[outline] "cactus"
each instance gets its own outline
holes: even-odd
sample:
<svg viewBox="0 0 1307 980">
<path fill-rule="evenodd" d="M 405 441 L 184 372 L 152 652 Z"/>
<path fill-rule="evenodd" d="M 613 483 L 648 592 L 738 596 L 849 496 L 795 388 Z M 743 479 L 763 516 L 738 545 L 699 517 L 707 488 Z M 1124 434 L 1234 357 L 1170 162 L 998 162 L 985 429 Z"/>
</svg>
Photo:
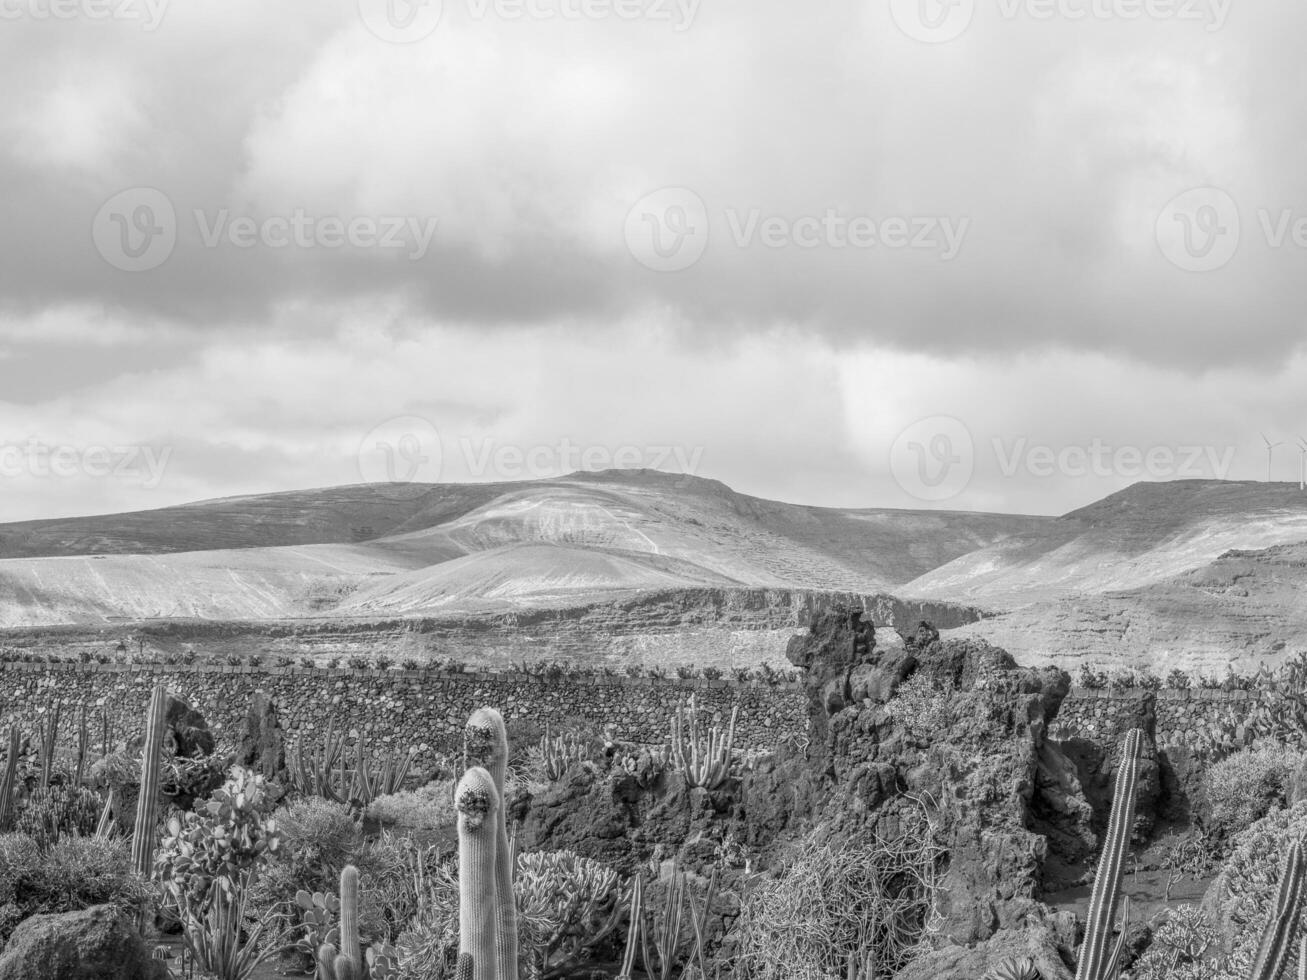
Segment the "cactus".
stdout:
<svg viewBox="0 0 1307 980">
<path fill-rule="evenodd" d="M 42 734 L 40 761 L 41 766 L 40 785 L 43 789 L 48 789 L 51 783 L 60 716 L 60 706 L 56 703 L 48 717 L 46 727 Z"/>
<path fill-rule="evenodd" d="M 8 830 L 11 825 L 13 814 L 14 793 L 17 780 L 17 765 L 21 747 L 21 736 L 17 726 L 11 726 L 7 756 L 3 780 L 0 784 L 0 830 Z"/>
<path fill-rule="evenodd" d="M 716 789 L 729 777 L 734 736 L 738 713 L 738 705 L 732 709 L 728 731 L 724 735 L 719 726 L 712 726 L 704 732 L 701 723 L 699 710 L 693 695 L 687 703 L 680 706 L 671 721 L 672 758 L 677 771 L 683 772 L 688 786 Z"/>
<path fill-rule="evenodd" d="M 144 879 L 150 877 L 154 862 L 157 801 L 162 763 L 162 745 L 169 697 L 165 688 L 160 684 L 153 691 L 147 715 L 145 734 L 142 746 L 142 772 L 132 844 L 132 866 Z"/>
<path fill-rule="evenodd" d="M 106 797 L 104 807 L 94 835 L 96 839 L 104 840 L 109 838 L 113 829 L 113 807 L 115 792 L 111 787 Z"/>
<path fill-rule="evenodd" d="M 474 974 L 474 958 L 471 953 L 463 952 L 458 957 L 455 970 L 454 980 L 473 980 Z"/>
<path fill-rule="evenodd" d="M 621 969 L 616 980 L 632 980 L 639 940 L 641 919 L 643 911 L 643 878 L 638 872 L 632 879 L 630 899 L 629 927 Z"/>
<path fill-rule="evenodd" d="M 500 980 L 497 969 L 497 919 L 498 905 L 496 863 L 498 836 L 497 811 L 502 808 L 494 782 L 487 769 L 478 766 L 467 770 L 459 782 L 455 794 L 455 805 L 458 812 L 460 913 L 460 954 L 471 954 L 474 966 L 472 973 L 474 980 Z"/>
<path fill-rule="evenodd" d="M 339 925 L 335 931 L 339 936 L 339 949 L 328 941 L 320 946 L 317 952 L 319 980 L 366 980 L 369 971 L 365 968 L 359 937 L 358 910 L 359 873 L 355 866 L 347 865 L 340 874 Z"/>
<path fill-rule="evenodd" d="M 494 887 L 495 891 L 495 962 L 493 966 L 498 980 L 518 980 L 518 933 L 516 904 L 513 890 L 514 852 L 509 846 L 505 795 L 508 757 L 508 744 L 506 728 L 501 714 L 493 708 L 483 707 L 474 712 L 466 724 L 464 732 L 465 768 L 483 767 L 490 777 L 496 794 Z M 472 950 L 475 959 L 480 960 L 480 954 Z"/>
<path fill-rule="evenodd" d="M 1139 761 L 1142 744 L 1142 731 L 1133 728 L 1126 736 L 1116 777 L 1113 801 L 1105 843 L 1095 879 L 1087 916 L 1086 931 L 1075 980 L 1107 980 L 1113 973 L 1112 954 L 1117 950 L 1111 945 L 1112 927 L 1129 840 L 1134 823 Z"/>
<path fill-rule="evenodd" d="M 87 753 L 88 741 L 88 730 L 85 705 L 82 705 L 79 715 L 79 734 L 73 782 L 75 786 L 82 786 Z"/>
<path fill-rule="evenodd" d="M 1294 840 L 1286 855 L 1275 899 L 1250 975 L 1251 980 L 1280 980 L 1288 977 L 1288 968 L 1293 956 L 1292 946 L 1303 904 L 1307 866 L 1304 862 L 1302 841 Z M 1298 973 L 1302 977 L 1304 967 L 1301 954 Z"/>
</svg>

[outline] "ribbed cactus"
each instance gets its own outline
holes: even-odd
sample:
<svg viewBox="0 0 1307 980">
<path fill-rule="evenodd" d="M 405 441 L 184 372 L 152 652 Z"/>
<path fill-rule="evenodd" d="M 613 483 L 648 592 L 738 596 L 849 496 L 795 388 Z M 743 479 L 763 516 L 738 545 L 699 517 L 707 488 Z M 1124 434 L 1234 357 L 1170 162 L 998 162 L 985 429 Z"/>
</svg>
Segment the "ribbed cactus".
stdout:
<svg viewBox="0 0 1307 980">
<path fill-rule="evenodd" d="M 505 723 L 500 712 L 484 706 L 473 713 L 466 724 L 464 734 L 465 768 L 482 767 L 490 776 L 496 793 L 494 886 L 495 890 L 495 968 L 497 980 L 518 980 L 518 934 L 516 905 L 513 889 L 514 852 L 509 846 L 507 830 L 506 781 L 509 748 Z M 480 965 L 480 955 L 474 952 L 474 957 Z"/>
<path fill-rule="evenodd" d="M 471 954 L 473 961 L 472 980 L 500 980 L 498 972 L 497 914 L 498 910 L 496 864 L 498 833 L 497 811 L 501 809 L 500 798 L 490 773 L 484 767 L 476 766 L 464 772 L 455 792 L 455 805 L 458 812 L 460 911 L 460 954 Z"/>
<path fill-rule="evenodd" d="M 1307 885 L 1307 866 L 1304 861 L 1302 841 L 1293 841 L 1286 856 L 1275 898 L 1250 975 L 1251 980 L 1287 980 L 1293 956 L 1293 944 L 1304 900 L 1304 892 Z M 1303 955 L 1299 955 L 1298 976 L 1302 977 L 1307 970 Z"/>
<path fill-rule="evenodd" d="M 144 878 L 150 878 L 154 859 L 157 802 L 162 762 L 162 745 L 169 697 L 165 688 L 161 685 L 154 688 L 147 714 L 144 740 L 142 746 L 142 770 L 132 847 L 132 866 Z"/>
<path fill-rule="evenodd" d="M 738 705 L 732 709 L 728 731 L 724 732 L 717 726 L 704 727 L 694 696 L 687 703 L 679 706 L 671 722 L 671 751 L 675 769 L 683 773 L 688 786 L 716 789 L 729 777 L 732 758 L 733 741 L 738 713 Z"/>
<path fill-rule="evenodd" d="M 1076 980 L 1107 980 L 1113 973 L 1112 927 L 1131 833 L 1134 824 L 1139 764 L 1142 745 L 1142 732 L 1135 728 L 1126 735 L 1116 777 L 1113 802 L 1105 841 L 1094 883 L 1087 918 L 1085 938 L 1079 957 Z"/>
<path fill-rule="evenodd" d="M 0 783 L 0 831 L 8 830 L 12 823 L 14 796 L 17 778 L 17 765 L 21 747 L 21 736 L 17 726 L 11 726 L 6 764 L 3 779 Z"/>
<path fill-rule="evenodd" d="M 455 969 L 454 980 L 473 980 L 474 974 L 474 957 L 469 953 L 464 952 L 460 954 L 457 960 Z"/>
<path fill-rule="evenodd" d="M 640 929 L 643 912 L 643 880 L 641 874 L 637 873 L 632 878 L 629 913 L 629 926 L 622 964 L 617 980 L 632 980 L 636 954 L 639 947 Z"/>
<path fill-rule="evenodd" d="M 88 729 L 85 705 L 80 708 L 79 719 L 79 730 L 78 745 L 74 773 L 74 786 L 82 786 L 88 745 Z"/>
<path fill-rule="evenodd" d="M 369 971 L 365 968 L 359 935 L 359 874 L 356 866 L 348 865 L 342 871 L 340 877 L 340 914 L 338 930 L 339 948 L 329 943 L 320 946 L 317 953 L 319 980 L 366 980 Z"/>
<path fill-rule="evenodd" d="M 47 718 L 46 727 L 42 734 L 40 761 L 41 768 L 40 785 L 44 788 L 48 789 L 51 783 L 60 717 L 60 706 L 56 703 Z"/>
</svg>

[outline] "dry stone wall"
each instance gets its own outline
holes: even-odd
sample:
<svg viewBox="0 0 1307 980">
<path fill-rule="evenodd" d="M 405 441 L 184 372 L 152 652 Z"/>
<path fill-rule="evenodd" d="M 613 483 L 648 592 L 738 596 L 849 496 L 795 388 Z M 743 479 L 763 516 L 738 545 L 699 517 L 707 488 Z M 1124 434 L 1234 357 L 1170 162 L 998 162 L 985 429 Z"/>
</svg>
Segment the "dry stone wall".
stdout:
<svg viewBox="0 0 1307 980">
<path fill-rule="evenodd" d="M 1050 736 L 1056 739 L 1082 738 L 1098 743 L 1111 744 L 1119 740 L 1129 726 L 1129 719 L 1138 717 L 1140 703 L 1152 699 L 1156 720 L 1156 739 L 1159 747 L 1190 746 L 1203 740 L 1202 736 L 1219 730 L 1224 726 L 1243 722 L 1253 706 L 1253 695 L 1243 690 L 1228 691 L 1201 688 L 1153 691 L 1138 689 L 1116 691 L 1073 688 L 1050 729 Z"/>
<path fill-rule="evenodd" d="M 770 749 L 778 740 L 807 731 L 807 704 L 799 685 L 752 682 L 606 677 L 551 681 L 529 674 L 388 670 L 96 664 L 33 664 L 18 662 L 0 664 L 0 723 L 18 722 L 26 733 L 34 735 L 47 712 L 60 705 L 65 743 L 80 709 L 85 706 L 93 744 L 100 744 L 102 718 L 107 718 L 114 740 L 139 732 L 151 689 L 158 682 L 199 710 L 215 732 L 236 734 L 255 691 L 265 691 L 276 704 L 281 723 L 290 735 L 323 733 L 330 722 L 348 731 L 365 733 L 372 745 L 419 749 L 418 767 L 459 746 L 465 718 L 478 706 L 497 706 L 509 722 L 534 721 L 539 727 L 576 728 L 599 735 L 610 724 L 619 740 L 658 744 L 667 738 L 669 715 L 691 694 L 702 708 L 725 720 L 738 705 L 736 745 L 743 749 Z"/>
</svg>

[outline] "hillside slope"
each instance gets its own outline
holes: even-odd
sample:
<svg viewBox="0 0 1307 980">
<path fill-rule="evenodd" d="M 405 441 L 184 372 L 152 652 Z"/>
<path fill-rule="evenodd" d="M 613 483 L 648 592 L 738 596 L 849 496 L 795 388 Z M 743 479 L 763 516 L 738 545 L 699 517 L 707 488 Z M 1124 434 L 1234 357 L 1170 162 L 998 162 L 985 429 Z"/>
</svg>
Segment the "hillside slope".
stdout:
<svg viewBox="0 0 1307 980">
<path fill-rule="evenodd" d="M 960 629 L 962 633 L 981 636 L 996 644 L 1010 644 L 1014 655 L 1029 663 L 1055 662 L 1064 667 L 1080 661 L 1096 666 L 1127 664 L 1164 674 L 1174 667 L 1223 675 L 1229 665 L 1245 673 L 1261 663 L 1275 665 L 1297 652 L 1307 650 L 1307 544 L 1301 543 L 1255 551 L 1232 551 L 1200 567 L 1136 589 L 1038 602 Z"/>
<path fill-rule="evenodd" d="M 356 486 L 225 499 L 138 513 L 0 525 L 0 628 L 167 618 L 234 620 L 331 617 L 444 615 L 595 602 L 651 590 L 757 588 L 879 594 L 943 561 L 1047 522 L 1047 518 L 830 509 L 783 504 L 742 495 L 715 481 L 647 471 L 622 471 L 510 484 L 398 487 Z"/>
<path fill-rule="evenodd" d="M 1203 567 L 1232 549 L 1261 549 L 1307 540 L 1307 495 L 1291 484 L 1183 481 L 1137 484 L 1085 508 L 987 545 L 942 565 L 899 587 L 903 596 L 943 598 L 971 602 L 993 609 L 1012 609 L 1032 603 L 1139 588 Z"/>
</svg>

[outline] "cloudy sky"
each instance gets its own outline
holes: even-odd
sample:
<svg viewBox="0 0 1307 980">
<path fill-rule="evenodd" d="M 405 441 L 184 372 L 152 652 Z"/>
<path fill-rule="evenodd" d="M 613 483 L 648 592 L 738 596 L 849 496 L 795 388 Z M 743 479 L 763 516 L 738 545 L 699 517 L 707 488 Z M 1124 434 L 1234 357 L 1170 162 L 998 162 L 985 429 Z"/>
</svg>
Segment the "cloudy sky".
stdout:
<svg viewBox="0 0 1307 980">
<path fill-rule="evenodd" d="M 1262 431 L 1277 440 L 1273 477 L 1296 481 L 1307 420 L 1307 359 L 1301 310 L 1307 283 L 1306 7 L 1291 0 L 822 0 L 425 0 L 222 0 L 0 0 L 0 505 L 6 520 L 141 508 L 216 496 L 381 479 L 503 480 L 613 465 L 688 469 L 758 495 L 809 503 L 1062 513 L 1140 479 L 1268 477 Z"/>
</svg>

